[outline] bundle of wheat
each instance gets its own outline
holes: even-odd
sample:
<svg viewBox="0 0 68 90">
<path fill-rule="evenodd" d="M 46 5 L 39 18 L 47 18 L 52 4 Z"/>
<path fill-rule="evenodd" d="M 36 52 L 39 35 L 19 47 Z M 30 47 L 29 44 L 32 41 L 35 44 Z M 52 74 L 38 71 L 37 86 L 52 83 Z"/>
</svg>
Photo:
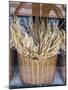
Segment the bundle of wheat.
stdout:
<svg viewBox="0 0 68 90">
<path fill-rule="evenodd" d="M 48 23 L 46 28 L 45 26 L 45 21 L 41 19 L 41 23 L 40 23 L 38 18 L 36 17 L 34 25 L 32 22 L 32 25 L 29 27 L 31 27 L 29 31 L 30 31 L 31 35 L 29 35 L 25 32 L 21 33 L 19 23 L 18 25 L 18 21 L 15 21 L 12 26 L 11 29 L 12 29 L 11 32 L 14 43 L 15 41 L 15 46 L 21 55 L 23 53 L 25 57 L 32 58 L 37 58 L 41 60 L 41 58 L 45 59 L 52 56 L 57 55 L 55 54 L 59 53 L 60 46 L 61 47 L 63 46 L 64 49 L 65 35 L 65 31 L 63 30 L 59 30 L 58 26 L 54 24 L 53 24 L 51 27 Z"/>
</svg>

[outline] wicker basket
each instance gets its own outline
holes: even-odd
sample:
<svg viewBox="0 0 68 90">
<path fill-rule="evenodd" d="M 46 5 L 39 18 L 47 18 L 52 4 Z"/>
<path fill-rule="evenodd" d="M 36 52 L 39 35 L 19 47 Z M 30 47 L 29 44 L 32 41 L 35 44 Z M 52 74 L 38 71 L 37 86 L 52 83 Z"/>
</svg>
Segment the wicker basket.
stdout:
<svg viewBox="0 0 68 90">
<path fill-rule="evenodd" d="M 38 60 L 34 59 L 36 60 L 32 59 L 27 60 L 27 59 L 23 57 L 24 56 L 19 54 L 18 56 L 19 58 L 18 57 L 19 65 L 20 77 L 22 81 L 23 82 L 27 84 L 39 84 L 37 85 L 42 84 L 51 84 L 51 83 L 53 80 L 55 75 L 56 63 L 56 56 L 54 56 L 45 60 Z"/>
</svg>

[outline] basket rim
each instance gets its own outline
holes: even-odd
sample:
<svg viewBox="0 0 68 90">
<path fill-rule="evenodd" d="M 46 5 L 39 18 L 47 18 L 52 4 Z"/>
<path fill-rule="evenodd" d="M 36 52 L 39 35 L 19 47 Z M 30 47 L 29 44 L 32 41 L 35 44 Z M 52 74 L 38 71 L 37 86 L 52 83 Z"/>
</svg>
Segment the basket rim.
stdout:
<svg viewBox="0 0 68 90">
<path fill-rule="evenodd" d="M 25 58 L 22 54 L 17 54 L 19 55 L 20 58 L 20 55 L 24 58 L 25 61 L 27 61 L 27 59 L 28 59 L 29 63 L 30 61 L 37 62 L 47 61 L 53 58 L 57 59 L 57 55 L 51 56 L 53 57 L 49 57 L 45 59 L 40 60 L 38 59 Z"/>
</svg>

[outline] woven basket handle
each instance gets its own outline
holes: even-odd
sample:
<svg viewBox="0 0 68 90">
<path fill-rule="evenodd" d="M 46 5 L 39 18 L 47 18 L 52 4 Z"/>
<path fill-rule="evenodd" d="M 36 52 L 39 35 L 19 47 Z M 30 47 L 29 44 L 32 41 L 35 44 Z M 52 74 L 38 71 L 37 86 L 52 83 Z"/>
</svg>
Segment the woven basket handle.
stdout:
<svg viewBox="0 0 68 90">
<path fill-rule="evenodd" d="M 50 10 L 53 10 L 58 17 L 59 18 L 64 18 L 62 14 L 60 9 L 55 5 L 53 4 L 54 5 L 50 4 L 42 4 L 42 14 L 41 17 L 42 16 L 46 17 L 44 16 L 48 17 Z M 32 16 L 40 16 L 40 8 L 40 4 L 36 3 L 38 4 L 34 3 L 32 5 Z M 14 15 L 18 15 L 19 11 L 22 7 L 23 6 L 24 8 L 25 4 L 21 2 L 16 8 L 15 13 L 14 11 Z M 36 8 L 35 9 L 35 7 L 36 7 Z"/>
</svg>

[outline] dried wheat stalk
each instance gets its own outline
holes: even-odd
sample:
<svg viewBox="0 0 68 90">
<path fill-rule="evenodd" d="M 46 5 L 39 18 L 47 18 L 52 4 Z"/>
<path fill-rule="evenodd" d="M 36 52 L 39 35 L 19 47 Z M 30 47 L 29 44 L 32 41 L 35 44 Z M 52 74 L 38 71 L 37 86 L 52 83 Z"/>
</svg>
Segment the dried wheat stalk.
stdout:
<svg viewBox="0 0 68 90">
<path fill-rule="evenodd" d="M 58 52 L 59 54 L 59 49 L 62 48 L 64 48 L 65 44 L 64 45 L 65 41 L 65 32 L 64 30 L 60 30 L 57 25 L 53 24 L 51 28 L 51 25 L 47 24 L 47 26 L 45 29 L 45 22 L 42 18 L 41 20 L 40 18 L 41 22 L 40 24 L 39 18 L 36 17 L 35 19 L 35 23 L 34 24 L 32 20 L 32 24 L 30 26 L 30 30 L 29 30 L 31 34 L 32 35 L 29 35 L 25 32 L 21 33 L 20 28 L 20 24 L 19 26 L 18 20 L 15 19 L 15 21 L 11 27 L 11 32 L 12 38 L 14 42 L 14 44 L 20 54 L 22 54 L 27 58 L 38 58 L 40 60 L 45 59 L 49 57 L 51 57 L 57 54 Z"/>
</svg>

